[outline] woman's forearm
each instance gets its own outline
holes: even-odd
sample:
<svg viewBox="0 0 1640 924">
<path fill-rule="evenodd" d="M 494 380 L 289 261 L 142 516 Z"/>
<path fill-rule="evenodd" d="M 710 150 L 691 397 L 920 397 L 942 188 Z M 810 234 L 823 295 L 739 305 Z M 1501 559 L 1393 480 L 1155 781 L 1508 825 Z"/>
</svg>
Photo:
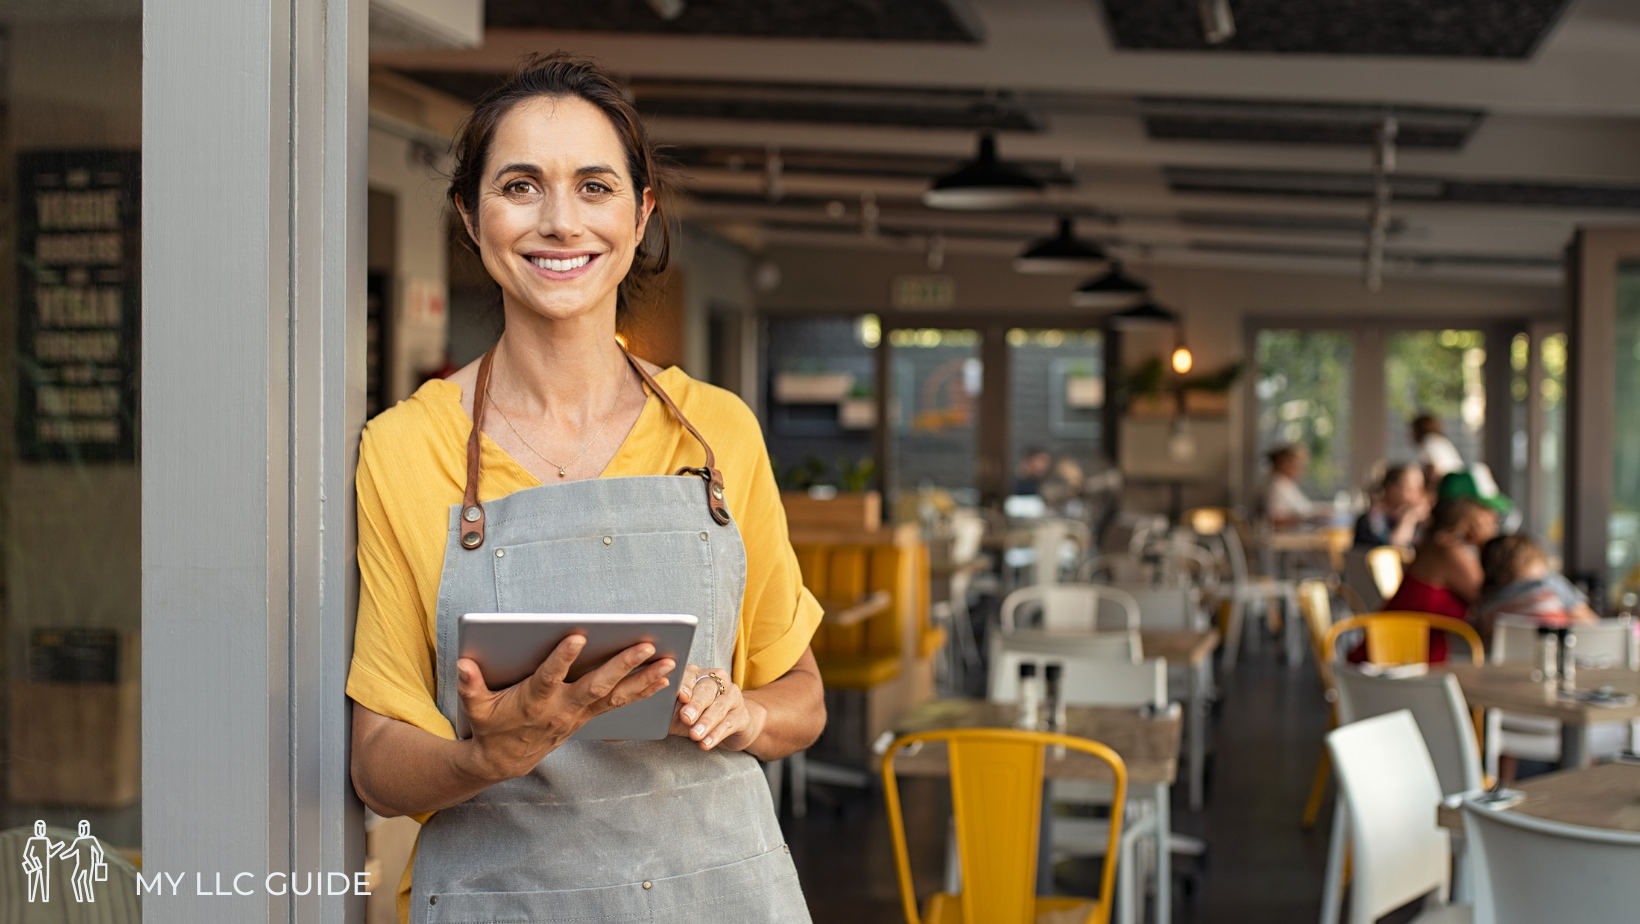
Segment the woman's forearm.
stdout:
<svg viewBox="0 0 1640 924">
<path fill-rule="evenodd" d="M 826 720 L 822 681 L 812 651 L 806 651 L 799 662 L 783 676 L 757 689 L 743 691 L 749 707 L 763 711 L 762 729 L 745 750 L 762 760 L 772 760 L 787 756 L 811 746 L 824 728 Z"/>
<path fill-rule="evenodd" d="M 497 781 L 486 777 L 478 770 L 470 741 L 449 740 L 403 722 L 380 715 L 355 702 L 352 731 L 351 774 L 357 794 L 374 812 L 389 817 L 434 811 L 464 802 Z"/>
</svg>

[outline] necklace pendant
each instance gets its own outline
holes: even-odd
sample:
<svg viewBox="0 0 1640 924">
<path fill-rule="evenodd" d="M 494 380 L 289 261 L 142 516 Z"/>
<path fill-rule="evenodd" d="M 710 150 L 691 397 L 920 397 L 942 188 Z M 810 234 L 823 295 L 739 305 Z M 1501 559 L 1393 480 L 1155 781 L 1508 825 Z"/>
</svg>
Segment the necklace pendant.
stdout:
<svg viewBox="0 0 1640 924">
<path fill-rule="evenodd" d="M 559 477 L 562 478 L 567 477 L 566 470 L 560 466 L 558 473 Z"/>
</svg>

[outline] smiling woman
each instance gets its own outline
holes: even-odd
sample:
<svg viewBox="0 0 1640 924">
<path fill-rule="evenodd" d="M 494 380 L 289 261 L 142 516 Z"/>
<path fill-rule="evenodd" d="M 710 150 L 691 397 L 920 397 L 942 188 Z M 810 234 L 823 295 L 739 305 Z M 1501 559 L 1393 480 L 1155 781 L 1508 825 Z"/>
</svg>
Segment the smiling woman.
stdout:
<svg viewBox="0 0 1640 924">
<path fill-rule="evenodd" d="M 530 60 L 512 80 L 480 101 L 460 137 L 449 199 L 502 297 L 505 333 L 481 359 L 376 417 L 363 432 L 358 467 L 360 602 L 348 694 L 354 701 L 352 778 L 363 801 L 381 813 L 423 816 L 412 879 L 401 887 L 401 917 L 411 920 L 679 920 L 708 907 L 727 921 L 806 922 L 808 912 L 757 761 L 784 756 L 813 743 L 825 720 L 820 679 L 808 646 L 821 608 L 802 586 L 758 422 L 738 397 L 628 354 L 615 335 L 618 314 L 631 306 L 636 284 L 666 266 L 668 242 L 653 154 L 636 115 L 609 78 L 591 64 L 553 55 Z M 674 661 L 640 642 L 570 683 L 566 675 L 586 639 L 571 635 L 525 681 L 497 690 L 450 644 L 462 613 L 691 613 L 699 623 L 678 690 L 666 690 Z M 673 696 L 671 734 L 661 741 L 570 741 L 575 730 L 602 713 L 647 696 Z M 451 721 L 464 713 L 472 737 L 456 739 Z"/>
</svg>

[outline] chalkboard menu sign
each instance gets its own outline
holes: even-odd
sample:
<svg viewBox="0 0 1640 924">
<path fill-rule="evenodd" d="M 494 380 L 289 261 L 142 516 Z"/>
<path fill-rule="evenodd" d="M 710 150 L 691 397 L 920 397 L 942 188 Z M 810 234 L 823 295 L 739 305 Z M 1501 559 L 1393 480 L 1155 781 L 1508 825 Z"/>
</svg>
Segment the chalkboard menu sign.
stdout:
<svg viewBox="0 0 1640 924">
<path fill-rule="evenodd" d="M 18 212 L 18 454 L 25 461 L 134 461 L 137 447 L 140 232 L 139 153 L 126 150 L 66 150 L 21 152 L 17 160 Z"/>
</svg>

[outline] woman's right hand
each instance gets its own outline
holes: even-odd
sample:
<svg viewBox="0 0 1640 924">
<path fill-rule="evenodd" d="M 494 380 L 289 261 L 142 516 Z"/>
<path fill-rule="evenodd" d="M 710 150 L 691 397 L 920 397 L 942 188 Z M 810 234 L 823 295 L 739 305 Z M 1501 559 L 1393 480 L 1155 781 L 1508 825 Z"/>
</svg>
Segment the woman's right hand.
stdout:
<svg viewBox="0 0 1640 924">
<path fill-rule="evenodd" d="M 474 660 L 458 659 L 458 693 L 472 729 L 469 772 L 492 783 L 525 775 L 590 719 L 613 709 L 664 690 L 675 663 L 670 657 L 642 666 L 656 652 L 650 643 L 640 643 L 617 654 L 571 683 L 565 676 L 587 642 L 583 635 L 572 635 L 557 645 L 531 676 L 499 691 L 490 690 Z"/>
</svg>

